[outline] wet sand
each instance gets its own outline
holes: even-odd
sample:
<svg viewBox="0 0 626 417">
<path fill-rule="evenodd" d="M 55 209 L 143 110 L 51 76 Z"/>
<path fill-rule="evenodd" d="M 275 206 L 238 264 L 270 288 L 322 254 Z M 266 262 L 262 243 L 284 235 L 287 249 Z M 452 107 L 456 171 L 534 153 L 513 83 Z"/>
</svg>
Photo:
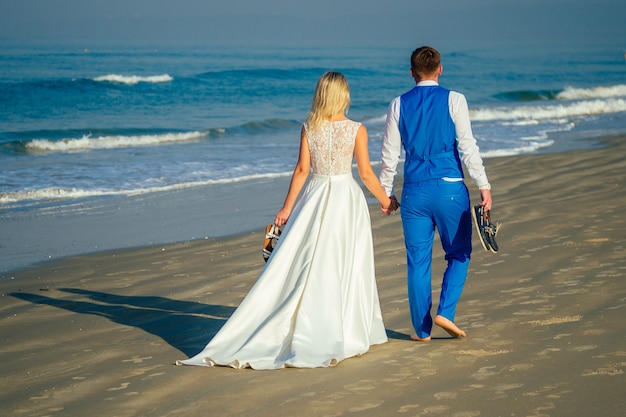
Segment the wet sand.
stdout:
<svg viewBox="0 0 626 417">
<path fill-rule="evenodd" d="M 612 138 L 601 149 L 490 159 L 485 162 L 493 186 L 494 208 L 491 219 L 503 223 L 497 239 L 502 249 L 496 254 L 484 251 L 475 237 L 469 278 L 457 311 L 457 324 L 468 333 L 465 339 L 451 339 L 445 331 L 436 328 L 431 343 L 409 341 L 411 330 L 406 293 L 406 263 L 399 215 L 384 217 L 372 206 L 372 220 L 379 291 L 389 342 L 372 348 L 367 354 L 325 369 L 237 370 L 221 368 L 175 367 L 174 362 L 199 351 L 244 297 L 263 265 L 261 254 L 262 230 L 233 237 L 110 251 L 63 258 L 6 274 L 1 283 L 0 416 L 378 416 L 622 416 L 626 403 L 624 395 L 626 360 L 626 223 L 626 138 Z M 441 249 L 435 249 L 434 289 L 438 292 L 443 265 Z M 478 199 L 478 191 L 470 184 L 473 199 Z"/>
</svg>

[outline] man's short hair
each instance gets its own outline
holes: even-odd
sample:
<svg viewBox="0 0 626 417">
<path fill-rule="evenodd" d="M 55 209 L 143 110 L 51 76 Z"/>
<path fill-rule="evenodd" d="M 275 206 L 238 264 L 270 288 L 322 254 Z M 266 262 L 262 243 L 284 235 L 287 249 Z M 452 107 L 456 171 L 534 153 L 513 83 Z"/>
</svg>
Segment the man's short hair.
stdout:
<svg viewBox="0 0 626 417">
<path fill-rule="evenodd" d="M 428 46 L 423 46 L 414 50 L 411 56 L 411 68 L 415 73 L 423 75 L 431 75 L 437 71 L 441 64 L 441 55 L 436 49 Z"/>
</svg>

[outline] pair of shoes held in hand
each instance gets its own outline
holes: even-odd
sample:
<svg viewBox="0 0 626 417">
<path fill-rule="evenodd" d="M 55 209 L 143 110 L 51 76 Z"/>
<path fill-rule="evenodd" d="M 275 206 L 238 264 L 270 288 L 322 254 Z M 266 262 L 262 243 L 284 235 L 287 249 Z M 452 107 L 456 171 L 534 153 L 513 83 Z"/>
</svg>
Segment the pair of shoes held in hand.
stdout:
<svg viewBox="0 0 626 417">
<path fill-rule="evenodd" d="M 490 210 L 485 210 L 483 206 L 477 205 L 472 208 L 472 216 L 481 244 L 486 251 L 490 251 L 494 253 L 498 252 L 499 248 L 495 238 L 500 227 L 500 224 L 495 224 L 491 222 Z"/>
</svg>

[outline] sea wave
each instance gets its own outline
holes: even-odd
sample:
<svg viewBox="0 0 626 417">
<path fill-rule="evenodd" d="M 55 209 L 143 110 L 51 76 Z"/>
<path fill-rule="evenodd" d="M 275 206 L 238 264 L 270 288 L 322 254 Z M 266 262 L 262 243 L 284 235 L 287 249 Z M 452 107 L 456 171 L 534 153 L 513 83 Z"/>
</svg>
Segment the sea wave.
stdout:
<svg viewBox="0 0 626 417">
<path fill-rule="evenodd" d="M 23 132 L 19 138 L 6 141 L 4 151 L 21 152 L 76 152 L 93 150 L 165 145 L 174 143 L 191 142 L 199 140 L 206 137 L 221 138 L 232 136 L 265 134 L 278 131 L 290 131 L 301 126 L 301 121 L 282 119 L 267 119 L 247 122 L 229 127 L 220 127 L 205 129 L 201 131 L 159 133 L 135 135 L 119 134 L 114 130 L 96 132 L 99 137 L 93 137 L 92 133 L 86 134 L 78 130 L 47 130 L 28 132 Z M 0 147 L 0 154 L 4 149 Z M 74 135 L 77 137 L 67 137 Z"/>
<path fill-rule="evenodd" d="M 0 194 L 0 204 L 5 204 L 29 201 L 38 201 L 45 200 L 49 201 L 58 200 L 64 200 L 80 198 L 84 198 L 114 194 L 110 192 L 76 189 L 78 188 L 43 188 L 45 189 L 33 190 L 27 190 L 15 192 L 4 193 Z"/>
<path fill-rule="evenodd" d="M 25 145 L 26 150 L 30 152 L 76 152 L 100 149 L 109 149 L 133 147 L 159 145 L 163 144 L 184 142 L 197 140 L 207 135 L 209 132 L 192 131 L 194 132 L 171 133 L 156 135 L 122 136 L 104 136 L 96 138 L 91 138 L 91 135 L 85 135 L 81 138 L 75 139 L 63 139 L 59 140 L 39 139 L 32 140 Z"/>
<path fill-rule="evenodd" d="M 508 156 L 514 156 L 522 154 L 526 154 L 535 152 L 540 149 L 552 146 L 555 142 L 552 140 L 540 140 L 538 141 L 531 141 L 527 144 L 523 146 L 514 147 L 506 149 L 498 149 L 490 151 L 481 152 L 481 157 L 486 158 L 492 158 Z"/>
<path fill-rule="evenodd" d="M 254 68 L 232 69 L 208 71 L 195 75 L 200 79 L 208 79 L 213 80 L 239 78 L 266 79 L 290 80 L 299 79 L 314 79 L 326 70 L 317 67 L 297 68 L 290 69 L 278 68 L 261 68 Z"/>
<path fill-rule="evenodd" d="M 141 82 L 150 83 L 164 83 L 173 81 L 173 77 L 168 74 L 155 75 L 151 76 L 145 76 L 112 74 L 101 76 L 93 78 L 93 81 L 100 82 L 123 83 L 121 84 L 133 85 L 137 84 Z"/>
<path fill-rule="evenodd" d="M 521 90 L 517 91 L 511 91 L 499 93 L 494 96 L 495 98 L 506 101 L 517 102 L 524 102 L 546 100 L 555 100 L 561 91 L 559 90 Z"/>
<path fill-rule="evenodd" d="M 542 101 L 549 100 L 577 100 L 603 98 L 626 97 L 626 85 L 621 84 L 612 86 L 599 86 L 587 88 L 583 88 L 567 87 L 561 90 L 523 90 L 504 92 L 495 95 L 496 98 L 506 101 L 517 102 Z"/>
<path fill-rule="evenodd" d="M 567 87 L 561 92 L 557 94 L 556 98 L 560 100 L 573 100 L 586 99 L 603 98 L 622 97 L 626 97 L 626 85 L 614 85 L 616 86 L 604 87 L 602 86 L 590 88 L 581 88 Z"/>
<path fill-rule="evenodd" d="M 4 193 L 0 193 L 0 204 L 5 205 L 4 209 L 9 204 L 24 203 L 36 201 L 39 202 L 44 201 L 48 202 L 53 201 L 57 202 L 69 200 L 120 195 L 131 196 L 157 192 L 171 191 L 209 185 L 238 183 L 240 182 L 261 179 L 267 179 L 283 177 L 291 175 L 291 172 L 282 172 L 278 173 L 263 173 L 247 175 L 239 177 L 214 179 L 173 184 L 157 187 L 152 187 L 124 190 L 107 190 L 103 189 L 97 190 L 91 190 L 76 188 L 64 188 L 54 187 L 32 190 L 27 190 Z"/>
<path fill-rule="evenodd" d="M 542 119 L 554 119 L 602 114 L 606 114 L 622 112 L 626 112 L 626 100 L 622 99 L 595 99 L 597 100 L 582 101 L 566 104 L 558 104 L 542 106 L 520 106 L 504 108 L 503 107 L 493 108 L 483 108 L 474 110 L 470 110 L 470 116 L 473 121 L 483 121 L 504 120 L 527 119 L 533 120 Z"/>
<path fill-rule="evenodd" d="M 225 129 L 222 129 L 222 133 L 230 132 L 231 133 L 241 133 L 241 132 L 250 134 L 263 133 L 270 131 L 300 126 L 301 122 L 292 120 L 280 119 L 268 119 L 264 120 L 252 121 Z"/>
<path fill-rule="evenodd" d="M 372 117 L 362 120 L 362 123 L 366 125 L 373 125 L 380 126 L 380 125 L 384 126 L 386 122 L 386 114 L 384 115 L 376 116 Z"/>
</svg>

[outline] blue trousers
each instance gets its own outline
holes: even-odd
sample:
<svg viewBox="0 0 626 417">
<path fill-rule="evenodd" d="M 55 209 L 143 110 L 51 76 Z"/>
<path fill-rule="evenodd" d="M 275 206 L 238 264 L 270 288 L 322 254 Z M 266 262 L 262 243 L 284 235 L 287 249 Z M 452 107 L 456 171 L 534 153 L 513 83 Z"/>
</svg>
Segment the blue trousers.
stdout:
<svg viewBox="0 0 626 417">
<path fill-rule="evenodd" d="M 432 301 L 432 253 L 435 228 L 438 231 L 447 263 L 447 267 L 443 276 L 440 298 L 437 314 L 454 321 L 457 303 L 460 298 L 466 280 L 472 247 L 471 242 L 472 224 L 468 189 L 463 182 L 453 182 L 441 180 L 430 180 L 404 184 L 402 193 L 401 212 L 407 255 L 408 275 L 408 291 L 411 319 L 417 335 L 422 338 L 430 336 L 433 320 L 431 315 Z"/>
</svg>

